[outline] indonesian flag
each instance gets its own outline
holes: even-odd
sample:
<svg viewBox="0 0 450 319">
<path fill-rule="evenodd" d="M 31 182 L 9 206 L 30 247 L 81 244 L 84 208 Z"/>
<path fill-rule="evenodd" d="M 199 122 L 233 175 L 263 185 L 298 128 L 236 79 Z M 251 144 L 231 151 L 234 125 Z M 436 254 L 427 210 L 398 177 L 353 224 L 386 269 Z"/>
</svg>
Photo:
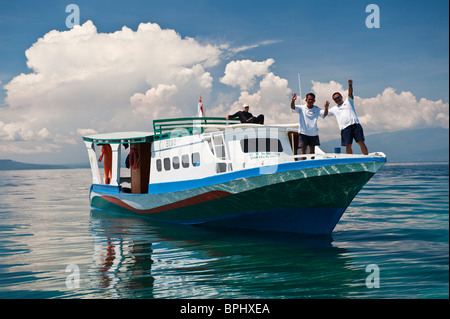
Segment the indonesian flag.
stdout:
<svg viewBox="0 0 450 319">
<path fill-rule="evenodd" d="M 204 117 L 203 105 L 201 96 L 200 94 L 200 98 L 198 104 L 198 117 Z"/>
</svg>

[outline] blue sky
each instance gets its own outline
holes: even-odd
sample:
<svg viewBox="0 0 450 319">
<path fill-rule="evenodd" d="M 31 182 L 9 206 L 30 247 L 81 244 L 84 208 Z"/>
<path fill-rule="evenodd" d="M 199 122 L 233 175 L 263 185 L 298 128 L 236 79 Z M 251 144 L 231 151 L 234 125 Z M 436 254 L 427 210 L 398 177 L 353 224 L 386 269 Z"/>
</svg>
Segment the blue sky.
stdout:
<svg viewBox="0 0 450 319">
<path fill-rule="evenodd" d="M 349 0 L 341 1 L 319 0 L 291 1 L 211 1 L 201 0 L 155 1 L 141 0 L 119 1 L 56 1 L 20 1 L 0 0 L 0 158 L 7 157 L 1 152 L 14 142 L 18 153 L 11 155 L 17 160 L 29 160 L 45 161 L 51 155 L 45 152 L 21 152 L 27 141 L 37 143 L 31 136 L 36 136 L 40 127 L 27 125 L 30 134 L 11 133 L 11 127 L 17 127 L 29 120 L 24 114 L 29 104 L 24 97 L 16 97 L 20 88 L 9 87 L 11 100 L 4 100 L 8 91 L 4 86 L 21 74 L 40 73 L 39 67 L 32 70 L 28 68 L 25 52 L 52 30 L 58 31 L 61 37 L 69 30 L 66 25 L 66 6 L 71 3 L 79 5 L 81 26 L 90 19 L 99 34 L 109 34 L 119 31 L 125 26 L 136 32 L 141 23 L 156 23 L 162 30 L 173 30 L 183 39 L 190 37 L 203 46 L 214 45 L 221 48 L 219 60 L 211 65 L 202 64 L 203 71 L 211 76 L 211 87 L 205 92 L 209 106 L 225 112 L 237 106 L 246 96 L 238 85 L 226 84 L 220 81 L 229 62 L 248 60 L 255 62 L 274 60 L 264 73 L 254 77 L 256 85 L 247 93 L 255 98 L 255 94 L 264 95 L 257 82 L 270 72 L 278 80 L 287 80 L 287 90 L 298 91 L 297 72 L 301 74 L 303 94 L 308 91 L 325 92 L 325 83 L 331 88 L 335 82 L 345 89 L 348 77 L 354 80 L 356 94 L 367 104 L 391 87 L 396 93 L 389 92 L 394 99 L 410 99 L 417 109 L 426 106 L 448 117 L 449 85 L 449 5 L 447 0 L 417 1 L 365 1 Z M 380 28 L 366 28 L 366 6 L 372 3 L 378 5 L 380 12 Z M 41 135 L 50 144 L 48 135 L 68 136 L 76 130 L 63 132 L 42 121 Z M 129 90 L 122 101 L 128 101 L 133 92 L 143 94 L 157 84 L 144 81 Z M 290 93 L 283 89 L 283 101 L 289 102 Z M 421 126 L 437 125 L 432 119 Z M 97 129 L 91 123 L 83 129 Z M 411 128 L 418 125 L 416 121 L 411 121 Z M 397 106 L 392 105 L 385 112 L 389 112 Z M 1 124 L 7 133 L 1 134 Z M 330 99 L 325 95 L 317 100 Z M 411 94 L 405 98 L 401 92 Z M 60 162 L 68 160 L 62 156 Z M 37 110 L 33 114 L 39 117 Z"/>
<path fill-rule="evenodd" d="M 29 72 L 24 53 L 37 39 L 52 29 L 66 30 L 65 20 L 68 14 L 64 11 L 68 4 L 74 3 L 80 7 L 80 23 L 92 20 L 100 32 L 113 32 L 125 25 L 135 30 L 141 22 L 156 22 L 163 28 L 175 29 L 182 37 L 187 36 L 206 41 L 227 42 L 235 46 L 256 44 L 266 40 L 280 41 L 274 44 L 258 48 L 233 57 L 260 60 L 272 57 L 277 63 L 277 71 L 294 84 L 300 71 L 306 91 L 309 85 L 308 80 L 323 81 L 344 81 L 350 75 L 356 78 L 364 78 L 364 83 L 360 83 L 358 89 L 362 96 L 370 96 L 390 85 L 398 90 L 409 90 L 419 97 L 448 100 L 449 6 L 446 0 L 418 1 L 332 1 L 317 0 L 301 1 L 209 1 L 204 0 L 154 1 L 143 0 L 137 1 L 60 1 L 18 1 L 2 0 L 0 6 L 0 80 L 4 83 L 20 72 Z M 369 3 L 375 3 L 380 7 L 380 29 L 368 29 L 364 21 L 369 14 L 364 11 Z"/>
</svg>

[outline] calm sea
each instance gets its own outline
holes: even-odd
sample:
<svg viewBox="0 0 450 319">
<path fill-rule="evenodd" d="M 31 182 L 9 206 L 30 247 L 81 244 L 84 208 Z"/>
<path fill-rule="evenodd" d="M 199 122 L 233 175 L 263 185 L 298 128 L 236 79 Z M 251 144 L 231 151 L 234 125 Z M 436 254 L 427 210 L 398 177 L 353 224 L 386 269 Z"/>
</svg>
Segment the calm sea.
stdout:
<svg viewBox="0 0 450 319">
<path fill-rule="evenodd" d="M 0 171 L 0 298 L 146 298 L 165 299 L 196 298 L 225 299 L 266 298 L 270 299 L 313 298 L 418 298 L 422 299 L 449 298 L 449 164 L 403 164 L 387 163 L 356 197 L 339 223 L 331 237 L 310 237 L 260 232 L 240 232 L 157 224 L 147 220 L 91 211 L 88 202 L 88 194 L 91 178 L 90 169 Z"/>
</svg>

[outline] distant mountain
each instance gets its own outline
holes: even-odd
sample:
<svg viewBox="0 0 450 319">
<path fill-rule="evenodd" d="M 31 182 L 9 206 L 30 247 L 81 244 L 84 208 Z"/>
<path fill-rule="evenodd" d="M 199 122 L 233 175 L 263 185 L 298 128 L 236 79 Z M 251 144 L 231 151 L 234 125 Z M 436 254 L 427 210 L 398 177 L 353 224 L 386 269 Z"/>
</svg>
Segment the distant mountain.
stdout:
<svg viewBox="0 0 450 319">
<path fill-rule="evenodd" d="M 12 160 L 4 159 L 0 159 L 0 170 L 20 170 L 41 169 L 63 169 L 70 168 L 69 166 L 59 165 L 36 164 L 33 164 L 18 162 Z"/>
<path fill-rule="evenodd" d="M 369 152 L 380 151 L 386 154 L 389 162 L 449 162 L 449 130 L 442 128 L 425 128 L 427 129 L 406 130 L 394 132 L 383 133 L 366 136 L 366 142 Z M 334 148 L 340 146 L 340 139 L 333 140 L 321 143 L 321 148 L 326 152 L 334 152 Z M 354 141 L 353 146 L 353 153 L 360 153 L 360 148 Z M 341 152 L 345 152 L 345 148 L 341 147 Z"/>
</svg>

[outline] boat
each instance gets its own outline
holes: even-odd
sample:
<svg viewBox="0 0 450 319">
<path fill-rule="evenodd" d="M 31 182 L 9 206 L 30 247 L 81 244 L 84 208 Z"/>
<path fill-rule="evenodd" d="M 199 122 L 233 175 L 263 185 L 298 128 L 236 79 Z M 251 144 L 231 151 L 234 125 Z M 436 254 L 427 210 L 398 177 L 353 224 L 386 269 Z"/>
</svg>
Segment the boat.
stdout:
<svg viewBox="0 0 450 319">
<path fill-rule="evenodd" d="M 90 162 L 92 174 L 92 183 L 89 196 L 91 208 L 95 210 L 145 217 L 155 221 L 188 225 L 196 225 L 306 234 L 331 234 L 343 214 L 354 198 L 375 173 L 386 163 L 386 155 L 380 151 L 366 155 L 333 153 L 325 153 L 317 146 L 314 154 L 297 154 L 298 124 L 265 125 L 240 123 L 238 119 L 229 119 L 217 117 L 186 117 L 153 120 L 153 132 L 116 132 L 83 136 Z M 103 178 L 98 164 L 98 153 L 102 145 L 111 145 L 111 178 Z M 124 164 L 128 154 L 129 170 Z"/>
</svg>

